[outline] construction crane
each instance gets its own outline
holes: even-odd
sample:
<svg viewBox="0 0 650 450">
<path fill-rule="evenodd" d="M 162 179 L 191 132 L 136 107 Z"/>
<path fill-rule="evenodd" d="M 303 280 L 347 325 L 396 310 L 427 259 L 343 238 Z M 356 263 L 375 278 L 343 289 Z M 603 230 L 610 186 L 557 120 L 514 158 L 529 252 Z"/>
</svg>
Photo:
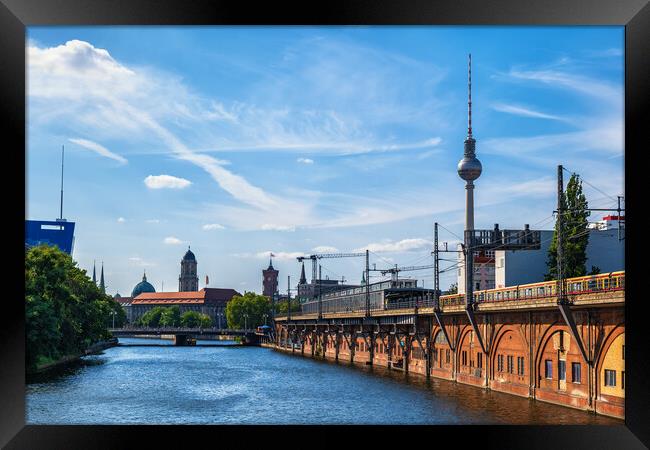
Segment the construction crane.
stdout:
<svg viewBox="0 0 650 450">
<path fill-rule="evenodd" d="M 413 266 L 397 267 L 397 264 L 394 268 L 382 270 L 380 271 L 382 275 L 386 275 L 387 273 L 391 273 L 391 282 L 395 284 L 398 280 L 398 273 L 402 271 L 413 271 L 420 270 L 436 268 L 434 264 L 429 265 Z"/>
<path fill-rule="evenodd" d="M 369 251 L 367 250 L 362 253 L 337 253 L 315 254 L 307 256 L 296 257 L 299 262 L 304 262 L 305 259 L 310 259 L 312 262 L 312 283 L 316 284 L 317 276 L 317 265 L 316 261 L 319 259 L 329 258 L 366 257 L 366 280 L 369 280 Z M 319 289 L 318 296 L 315 291 L 313 295 L 318 297 L 318 320 L 322 319 L 322 301 L 320 291 L 320 276 L 318 284 Z M 366 317 L 369 317 L 370 313 L 370 306 L 369 283 L 370 282 L 366 281 Z"/>
<path fill-rule="evenodd" d="M 367 253 L 329 253 L 327 254 L 314 254 L 307 256 L 296 257 L 298 261 L 302 262 L 306 259 L 310 259 L 312 262 L 312 283 L 317 279 L 317 259 L 330 258 L 360 257 L 365 256 Z"/>
</svg>

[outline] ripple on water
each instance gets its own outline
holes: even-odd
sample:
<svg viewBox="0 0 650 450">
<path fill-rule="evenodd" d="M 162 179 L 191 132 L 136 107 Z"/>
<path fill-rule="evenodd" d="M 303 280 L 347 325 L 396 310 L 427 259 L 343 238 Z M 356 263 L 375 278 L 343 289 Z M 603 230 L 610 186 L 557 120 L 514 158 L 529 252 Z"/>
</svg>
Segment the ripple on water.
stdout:
<svg viewBox="0 0 650 450">
<path fill-rule="evenodd" d="M 448 424 L 529 423 L 622 424 L 616 420 L 558 406 L 436 379 L 426 379 L 380 368 L 356 367 L 288 355 L 259 347 L 125 347 L 108 348 L 102 355 L 88 358 L 90 364 L 27 385 L 27 423 L 38 424 L 222 424 L 247 423 L 278 424 Z"/>
</svg>

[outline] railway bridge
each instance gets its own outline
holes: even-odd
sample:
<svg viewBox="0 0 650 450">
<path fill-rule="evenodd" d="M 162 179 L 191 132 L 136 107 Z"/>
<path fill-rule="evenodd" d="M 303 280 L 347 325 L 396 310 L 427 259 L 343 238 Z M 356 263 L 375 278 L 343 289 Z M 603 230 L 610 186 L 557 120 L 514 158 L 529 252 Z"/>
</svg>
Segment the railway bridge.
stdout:
<svg viewBox="0 0 650 450">
<path fill-rule="evenodd" d="M 158 327 L 154 328 L 144 327 L 127 327 L 123 328 L 117 328 L 109 330 L 114 337 L 128 337 L 151 336 L 174 335 L 174 345 L 179 346 L 189 345 L 190 338 L 199 338 L 202 336 L 226 336 L 233 337 L 237 336 L 242 337 L 244 344 L 254 344 L 258 343 L 259 335 L 254 329 L 234 329 L 212 328 L 193 328 L 171 327 Z"/>
<path fill-rule="evenodd" d="M 310 357 L 361 364 L 371 364 L 430 377 L 435 377 L 576 408 L 624 419 L 625 379 L 625 326 L 624 322 L 625 272 L 615 273 L 566 280 L 567 302 L 558 302 L 553 282 L 474 292 L 475 302 L 467 308 L 462 295 L 446 295 L 436 299 L 426 295 L 404 298 L 370 310 L 346 307 L 339 311 L 300 313 L 275 318 L 275 349 Z"/>
</svg>

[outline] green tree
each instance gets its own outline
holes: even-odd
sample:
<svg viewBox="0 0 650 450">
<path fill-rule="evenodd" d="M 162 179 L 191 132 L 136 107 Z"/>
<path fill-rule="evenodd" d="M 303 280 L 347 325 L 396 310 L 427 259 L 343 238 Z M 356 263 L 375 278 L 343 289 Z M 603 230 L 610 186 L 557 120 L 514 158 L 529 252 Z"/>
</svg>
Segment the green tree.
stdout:
<svg viewBox="0 0 650 450">
<path fill-rule="evenodd" d="M 112 311 L 122 308 L 111 297 L 101 292 L 87 275 L 85 270 L 80 269 L 68 254 L 53 246 L 41 245 L 30 248 L 25 254 L 25 306 L 26 328 L 26 365 L 28 370 L 33 370 L 41 362 L 48 360 L 55 360 L 63 356 L 81 353 L 90 345 L 100 340 L 110 337 L 107 325 Z"/>
<path fill-rule="evenodd" d="M 200 326 L 203 328 L 207 328 L 211 327 L 213 322 L 209 315 L 205 314 L 200 314 Z"/>
<path fill-rule="evenodd" d="M 140 325 L 147 327 L 158 327 L 160 324 L 160 320 L 162 315 L 166 308 L 160 306 L 156 306 L 143 314 L 138 321 Z"/>
<path fill-rule="evenodd" d="M 182 327 L 191 328 L 198 328 L 201 323 L 201 316 L 203 315 L 195 311 L 187 311 L 180 316 L 180 322 Z"/>
<path fill-rule="evenodd" d="M 457 283 L 452 283 L 449 288 L 447 292 L 447 294 L 457 294 L 458 292 L 458 287 Z"/>
<path fill-rule="evenodd" d="M 586 275 L 586 251 L 589 239 L 589 232 L 587 228 L 589 214 L 587 200 L 582 191 L 582 182 L 578 174 L 572 174 L 565 190 L 560 200 L 563 213 L 562 219 L 563 255 L 563 278 L 577 277 Z M 546 281 L 557 279 L 557 256 L 558 244 L 557 240 L 558 222 L 556 221 L 554 234 L 548 252 L 547 264 L 548 272 L 545 276 Z"/>
<path fill-rule="evenodd" d="M 242 296 L 234 296 L 228 303 L 226 307 L 226 317 L 229 329 L 242 329 L 246 326 L 250 329 L 264 324 L 266 314 L 267 321 L 271 316 L 271 303 L 268 297 L 251 292 L 247 292 Z"/>
<path fill-rule="evenodd" d="M 284 300 L 277 303 L 276 304 L 276 313 L 281 314 L 286 314 L 287 310 L 288 304 L 286 300 Z M 291 312 L 297 312 L 301 311 L 301 307 L 300 300 L 297 298 L 292 298 L 290 304 L 291 302 Z"/>
<path fill-rule="evenodd" d="M 181 319 L 180 309 L 178 305 L 174 305 L 166 308 L 161 313 L 159 322 L 160 326 L 169 327 L 177 327 L 180 325 Z"/>
</svg>

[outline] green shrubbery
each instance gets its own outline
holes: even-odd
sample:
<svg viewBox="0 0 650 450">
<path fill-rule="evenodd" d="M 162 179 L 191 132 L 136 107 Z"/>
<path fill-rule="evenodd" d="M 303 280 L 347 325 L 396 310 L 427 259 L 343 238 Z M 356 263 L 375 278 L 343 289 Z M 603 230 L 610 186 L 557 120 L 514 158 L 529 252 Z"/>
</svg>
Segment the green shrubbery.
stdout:
<svg viewBox="0 0 650 450">
<path fill-rule="evenodd" d="M 115 314 L 115 326 L 122 326 L 125 321 L 124 309 L 108 295 L 102 292 L 86 274 L 86 271 L 79 268 L 69 255 L 55 247 L 44 245 L 29 248 L 25 256 L 26 367 L 30 372 L 45 361 L 52 362 L 64 356 L 80 353 L 97 341 L 111 337 L 108 329 L 113 323 L 113 311 Z"/>
</svg>

